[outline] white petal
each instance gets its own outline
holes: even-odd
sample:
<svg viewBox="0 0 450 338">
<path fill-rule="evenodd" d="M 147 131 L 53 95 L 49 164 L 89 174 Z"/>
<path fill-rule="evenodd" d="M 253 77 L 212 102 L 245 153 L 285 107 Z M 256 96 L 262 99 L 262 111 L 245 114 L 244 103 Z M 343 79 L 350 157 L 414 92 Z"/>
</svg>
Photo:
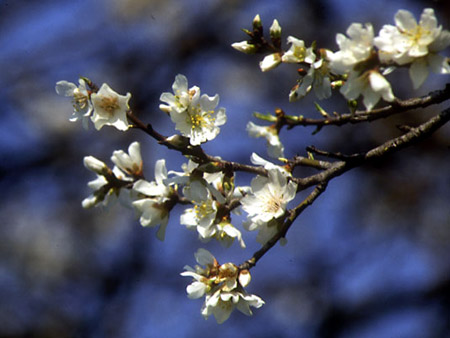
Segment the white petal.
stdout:
<svg viewBox="0 0 450 338">
<path fill-rule="evenodd" d="M 428 76 L 429 72 L 427 65 L 427 64 L 424 58 L 420 58 L 413 62 L 410 67 L 409 72 L 410 77 L 412 81 L 414 89 L 418 89 L 421 86 Z"/>
<path fill-rule="evenodd" d="M 371 86 L 374 91 L 380 93 L 384 100 L 390 102 L 392 102 L 395 98 L 392 92 L 390 84 L 380 73 L 376 72 L 371 72 L 369 76 L 369 81 Z"/>
<path fill-rule="evenodd" d="M 163 180 L 167 178 L 167 171 L 165 163 L 165 159 L 161 159 L 155 162 L 155 181 L 160 185 L 164 184 L 163 183 Z"/>
<path fill-rule="evenodd" d="M 412 13 L 406 10 L 399 10 L 395 15 L 395 22 L 397 27 L 404 31 L 409 31 L 415 29 L 417 25 L 417 22 Z"/>
<path fill-rule="evenodd" d="M 205 294 L 206 289 L 206 285 L 204 283 L 200 282 L 194 282 L 187 286 L 186 290 L 188 294 L 188 298 L 193 299 L 197 299 L 201 297 Z"/>
<path fill-rule="evenodd" d="M 128 151 L 133 162 L 137 164 L 142 163 L 142 159 L 141 155 L 140 146 L 139 142 L 134 142 L 129 146 Z"/>
<path fill-rule="evenodd" d="M 267 55 L 260 63 L 260 69 L 264 72 L 272 69 L 278 66 L 281 62 L 281 57 L 279 53 L 272 53 L 274 54 Z"/>
<path fill-rule="evenodd" d="M 56 85 L 55 89 L 58 95 L 69 96 L 73 96 L 74 92 L 77 88 L 77 86 L 73 83 L 64 80 L 62 81 L 58 81 L 56 84 Z"/>
<path fill-rule="evenodd" d="M 200 247 L 194 255 L 198 264 L 205 266 L 209 265 L 213 265 L 215 260 L 214 256 L 207 250 Z"/>
</svg>

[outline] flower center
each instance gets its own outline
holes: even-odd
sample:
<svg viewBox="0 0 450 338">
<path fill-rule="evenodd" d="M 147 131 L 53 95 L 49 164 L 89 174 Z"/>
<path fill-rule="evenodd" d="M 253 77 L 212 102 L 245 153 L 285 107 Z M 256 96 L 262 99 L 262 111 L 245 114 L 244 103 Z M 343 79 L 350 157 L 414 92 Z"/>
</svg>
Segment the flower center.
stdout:
<svg viewBox="0 0 450 338">
<path fill-rule="evenodd" d="M 212 201 L 204 201 L 204 202 L 196 204 L 194 207 L 194 210 L 196 215 L 199 219 L 203 218 L 208 215 L 214 212 L 214 210 L 212 206 Z"/>
<path fill-rule="evenodd" d="M 73 106 L 76 111 L 85 111 L 88 104 L 88 97 L 82 93 L 77 90 L 74 92 L 73 99 Z"/>
<path fill-rule="evenodd" d="M 269 213 L 273 214 L 277 213 L 278 209 L 279 211 L 281 207 L 281 201 L 277 199 L 274 196 L 266 201 L 265 211 Z"/>
<path fill-rule="evenodd" d="M 191 125 L 191 129 L 201 129 L 208 125 L 211 122 L 215 120 L 212 116 L 213 111 L 209 111 L 209 112 L 202 111 L 200 107 L 196 107 L 198 108 L 193 108 L 189 113 L 187 119 L 188 119 L 188 123 Z"/>
<path fill-rule="evenodd" d="M 119 106 L 118 99 L 117 97 L 106 96 L 102 96 L 100 102 L 100 108 L 106 112 L 110 115 L 113 115 L 116 110 L 120 108 Z"/>
</svg>

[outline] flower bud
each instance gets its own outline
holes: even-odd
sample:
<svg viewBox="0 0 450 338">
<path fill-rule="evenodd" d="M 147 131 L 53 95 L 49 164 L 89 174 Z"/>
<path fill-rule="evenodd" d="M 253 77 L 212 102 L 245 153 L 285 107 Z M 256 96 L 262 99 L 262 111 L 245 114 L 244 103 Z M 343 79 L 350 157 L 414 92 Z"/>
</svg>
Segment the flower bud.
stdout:
<svg viewBox="0 0 450 338">
<path fill-rule="evenodd" d="M 258 13 L 254 18 L 253 21 L 253 28 L 254 30 L 258 30 L 262 29 L 262 24 L 261 19 Z"/>
<path fill-rule="evenodd" d="M 269 31 L 272 41 L 279 40 L 281 37 L 281 27 L 276 19 L 275 19 L 272 24 Z"/>
<path fill-rule="evenodd" d="M 237 42 L 232 44 L 231 46 L 235 49 L 241 52 L 248 54 L 252 54 L 256 52 L 257 50 L 256 46 L 252 44 L 248 43 L 248 41 L 240 41 L 242 42 Z"/>
<path fill-rule="evenodd" d="M 272 53 L 274 54 L 267 55 L 260 63 L 260 70 L 264 72 L 272 69 L 278 66 L 281 62 L 281 55 L 278 53 Z"/>
<path fill-rule="evenodd" d="M 166 138 L 166 142 L 172 146 L 177 149 L 182 149 L 186 148 L 189 144 L 190 143 L 188 138 L 181 135 L 176 134 Z"/>
<path fill-rule="evenodd" d="M 85 167 L 90 170 L 100 175 L 103 175 L 108 169 L 107 165 L 106 164 L 92 156 L 85 156 L 83 162 Z"/>
<path fill-rule="evenodd" d="M 251 280 L 251 276 L 249 272 L 250 271 L 246 269 L 240 271 L 238 279 L 241 286 L 244 287 L 248 286 Z"/>
<path fill-rule="evenodd" d="M 82 206 L 84 209 L 88 209 L 93 207 L 98 203 L 98 199 L 94 196 L 93 195 L 86 198 L 82 201 Z"/>
</svg>

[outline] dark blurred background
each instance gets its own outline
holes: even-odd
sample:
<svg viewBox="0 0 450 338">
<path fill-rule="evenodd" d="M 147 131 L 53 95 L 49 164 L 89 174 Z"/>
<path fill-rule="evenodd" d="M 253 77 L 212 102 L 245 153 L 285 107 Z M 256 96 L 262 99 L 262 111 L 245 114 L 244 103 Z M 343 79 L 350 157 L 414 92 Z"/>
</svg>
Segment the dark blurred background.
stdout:
<svg viewBox="0 0 450 338">
<path fill-rule="evenodd" d="M 156 144 L 153 140 L 134 130 L 125 133 L 106 127 L 99 132 L 68 121 L 72 111 L 70 100 L 56 95 L 54 87 L 58 80 L 76 81 L 81 74 L 100 84 L 105 82 L 121 94 L 132 92 L 131 106 L 139 116 L 167 136 L 175 133 L 171 121 L 158 110 L 160 92 L 169 91 L 176 74 L 181 73 L 208 95 L 220 94 L 220 105 L 227 108 L 228 121 L 217 138 L 204 146 L 208 153 L 248 164 L 252 150 L 267 158 L 264 141 L 246 137 L 245 125 L 254 112 L 273 112 L 277 106 L 293 114 L 318 117 L 313 108 L 313 97 L 290 105 L 286 97 L 295 80 L 295 68 L 284 65 L 269 73 L 261 73 L 258 66 L 261 57 L 246 56 L 233 50 L 229 44 L 246 39 L 240 28 L 250 28 L 253 17 L 259 13 L 267 30 L 275 17 L 280 21 L 285 38 L 290 35 L 336 50 L 335 33 L 344 32 L 351 22 L 372 22 L 377 33 L 383 24 L 392 24 L 395 12 L 401 8 L 410 10 L 418 17 L 424 7 L 434 7 L 440 24 L 450 29 L 449 1 L 255 0 L 249 1 L 227 0 L 188 1 L 174 0 L 35 1 L 1 0 L 0 5 L 0 227 L 0 337 L 251 337 L 431 337 L 450 337 L 450 185 L 449 126 L 445 126 L 430 139 L 371 166 L 362 167 L 334 180 L 320 199 L 300 217 L 289 232 L 287 246 L 277 246 L 252 269 L 253 280 L 248 290 L 267 301 L 250 319 L 237 312 L 221 327 L 211 318 L 206 321 L 200 315 L 201 300 L 193 301 L 186 298 L 185 287 L 191 280 L 179 276 L 185 264 L 195 265 L 194 253 L 199 246 L 209 249 L 220 261 L 240 263 L 258 249 L 253 232 L 244 234 L 248 249 L 242 250 L 235 243 L 228 251 L 215 242 L 201 244 L 194 233 L 179 225 L 180 208 L 172 213 L 165 242 L 157 241 L 154 229 L 141 228 L 132 210 L 121 208 L 82 210 L 80 201 L 90 193 L 86 183 L 95 177 L 82 166 L 83 157 L 90 154 L 110 164 L 111 151 L 127 148 L 134 139 L 141 142 L 146 176 L 151 179 L 155 160 L 166 157 L 168 170 L 179 170 L 184 158 Z M 366 125 L 326 128 L 313 137 L 311 128 L 298 128 L 282 134 L 287 157 L 304 153 L 309 144 L 332 151 L 352 152 L 366 150 L 400 134 L 396 124 L 418 124 L 442 109 L 446 104 Z M 395 77 L 394 94 L 403 99 L 443 88 L 448 76 L 431 76 L 421 90 L 413 92 L 405 71 Z M 320 103 L 328 110 L 346 111 L 341 98 Z M 239 173 L 239 184 L 248 184 L 251 176 Z"/>
</svg>

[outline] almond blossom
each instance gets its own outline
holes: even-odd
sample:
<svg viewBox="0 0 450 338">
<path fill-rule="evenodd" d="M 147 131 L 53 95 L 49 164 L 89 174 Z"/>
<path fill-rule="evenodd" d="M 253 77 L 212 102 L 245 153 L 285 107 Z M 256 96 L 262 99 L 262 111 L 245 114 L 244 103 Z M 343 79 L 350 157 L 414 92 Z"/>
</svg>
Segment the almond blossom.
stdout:
<svg viewBox="0 0 450 338">
<path fill-rule="evenodd" d="M 166 104 L 160 104 L 160 109 L 167 113 L 176 112 L 181 113 L 185 111 L 189 106 L 194 96 L 199 96 L 200 91 L 199 87 L 195 86 L 188 88 L 188 82 L 187 77 L 179 73 L 175 78 L 175 80 L 172 86 L 173 93 L 167 92 L 162 93 L 159 100 Z"/>
<path fill-rule="evenodd" d="M 186 289 L 189 298 L 196 299 L 205 296 L 205 300 L 201 312 L 206 320 L 212 314 L 220 325 L 230 317 L 231 313 L 235 308 L 247 315 L 252 315 L 251 307 L 259 308 L 265 303 L 260 297 L 247 293 L 244 289 L 250 282 L 251 278 L 248 270 L 240 270 L 237 266 L 232 263 L 227 263 L 220 265 L 211 253 L 204 249 L 199 249 L 195 254 L 196 262 L 204 267 L 197 265 L 193 268 L 189 266 L 184 267 L 186 271 L 181 273 L 181 276 L 192 277 L 193 281 Z"/>
<path fill-rule="evenodd" d="M 328 57 L 330 60 L 329 67 L 334 73 L 343 75 L 347 74 L 348 78 L 340 91 L 348 100 L 354 100 L 363 94 L 363 102 L 368 112 L 371 111 L 378 101 L 382 98 L 386 101 L 391 102 L 395 99 L 390 84 L 379 71 L 379 67 L 374 60 L 376 58 L 376 54 L 373 43 L 374 37 L 372 25 L 370 24 L 363 25 L 358 23 L 353 23 L 347 30 L 348 38 L 342 34 L 337 34 L 336 39 L 341 51 L 330 53 Z"/>
<path fill-rule="evenodd" d="M 96 129 L 99 130 L 105 125 L 113 126 L 119 130 L 123 131 L 127 130 L 129 126 L 126 113 L 129 109 L 128 103 L 131 97 L 130 93 L 124 96 L 119 94 L 110 88 L 108 84 L 104 83 L 100 88 L 98 92 L 91 95 L 94 112 L 91 119 Z"/>
<path fill-rule="evenodd" d="M 248 133 L 250 137 L 262 137 L 266 139 L 267 143 L 267 151 L 269 156 L 275 158 L 284 157 L 284 147 L 280 140 L 277 130 L 272 126 L 263 126 L 257 125 L 250 121 L 246 127 Z"/>
<path fill-rule="evenodd" d="M 213 238 L 217 239 L 224 247 L 229 247 L 236 238 L 241 247 L 245 249 L 245 244 L 242 238 L 241 232 L 231 224 L 227 217 L 217 218 L 217 211 L 226 201 L 225 197 L 213 186 L 202 180 L 195 179 L 183 189 L 184 196 L 194 204 L 194 207 L 186 209 L 180 217 L 180 223 L 186 225 L 187 229 L 192 229 L 198 231 L 200 241 L 206 242 Z"/>
<path fill-rule="evenodd" d="M 55 87 L 57 94 L 62 95 L 68 97 L 72 97 L 72 102 L 74 110 L 71 118 L 70 119 L 71 122 L 75 122 L 81 120 L 84 128 L 87 129 L 88 127 L 89 117 L 92 113 L 93 109 L 92 103 L 91 103 L 88 90 L 86 87 L 86 80 L 79 78 L 79 85 L 63 80 L 57 82 Z"/>
<path fill-rule="evenodd" d="M 86 156 L 83 161 L 86 168 L 92 171 L 97 175 L 96 179 L 88 182 L 88 187 L 93 190 L 93 193 L 82 201 L 82 208 L 89 208 L 101 205 L 105 207 L 113 204 L 118 198 L 125 205 L 129 204 L 130 193 L 123 187 L 129 184 L 131 180 L 118 170 L 112 170 L 103 162 L 92 156 Z"/>
<path fill-rule="evenodd" d="M 213 139 L 219 134 L 220 130 L 219 126 L 223 125 L 226 121 L 225 108 L 219 108 L 216 112 L 216 108 L 219 102 L 219 94 L 212 97 L 205 94 L 200 96 L 200 89 L 197 87 L 188 88 L 188 83 L 186 77 L 178 74 L 172 87 L 175 94 L 169 93 L 163 93 L 159 99 L 167 104 L 160 105 L 160 109 L 170 114 L 171 119 L 176 124 L 175 128 L 180 131 L 182 135 L 189 138 L 191 145 L 197 145 Z"/>
<path fill-rule="evenodd" d="M 359 23 L 352 23 L 346 31 L 348 37 L 340 33 L 336 34 L 336 41 L 340 48 L 340 50 L 334 53 L 330 53 L 329 57 L 330 61 L 330 68 L 333 73 L 343 75 L 353 70 L 355 65 L 368 59 L 373 52 L 373 40 L 374 36 L 372 24 L 365 24 L 365 26 Z"/>
<path fill-rule="evenodd" d="M 301 78 L 291 91 L 289 95 L 289 101 L 292 102 L 305 96 L 313 89 L 318 99 L 325 99 L 331 97 L 331 85 L 328 56 L 332 53 L 326 49 L 322 51 L 322 57 L 317 59 L 316 55 L 312 52 L 312 48 L 308 48 L 308 57 L 305 58 L 305 62 L 309 63 L 310 65 L 306 75 Z"/>
<path fill-rule="evenodd" d="M 143 164 L 140 150 L 140 146 L 139 142 L 133 142 L 128 149 L 128 154 L 121 150 L 115 151 L 113 153 L 111 160 L 120 170 L 129 175 L 135 177 L 143 177 Z"/>
<path fill-rule="evenodd" d="M 356 100 L 361 94 L 363 97 L 363 103 L 368 111 L 371 111 L 378 101 L 382 98 L 388 102 L 392 102 L 395 98 L 392 92 L 390 83 L 376 70 L 370 70 L 360 74 L 356 72 L 351 72 L 346 82 L 340 91 L 348 100 Z"/>
<path fill-rule="evenodd" d="M 138 193 L 140 198 L 136 200 L 132 203 L 140 218 L 139 220 L 142 226 L 151 226 L 149 227 L 159 226 L 157 234 L 157 238 L 162 241 L 165 237 L 165 233 L 169 218 L 169 213 L 173 206 L 171 202 L 172 197 L 175 193 L 174 189 L 164 183 L 167 178 L 167 172 L 164 159 L 156 161 L 155 168 L 155 181 L 149 182 L 142 179 L 134 183 L 132 190 Z"/>
<path fill-rule="evenodd" d="M 241 199 L 242 209 L 248 213 L 248 218 L 244 225 L 249 231 L 258 230 L 260 233 L 256 240 L 263 245 L 277 230 L 277 226 L 281 224 L 286 211 L 287 205 L 296 195 L 297 184 L 292 181 L 280 170 L 274 168 L 268 170 L 268 177 L 260 176 L 255 177 L 251 183 L 252 192 Z"/>
<path fill-rule="evenodd" d="M 437 53 L 450 46 L 450 32 L 442 29 L 442 26 L 438 25 L 433 9 L 425 8 L 422 13 L 418 23 L 411 12 L 404 10 L 400 10 L 396 13 L 395 18 L 396 26 L 390 25 L 384 25 L 379 34 L 374 40 L 374 44 L 378 47 L 380 60 L 386 63 L 395 63 L 399 65 L 411 64 L 409 68 L 409 74 L 415 89 L 419 88 L 427 78 L 429 73 L 429 69 L 438 74 L 450 74 L 450 68 L 447 58 Z"/>
<path fill-rule="evenodd" d="M 311 57 L 312 49 L 305 47 L 304 41 L 296 38 L 292 36 L 287 37 L 287 42 L 291 45 L 288 51 L 285 52 L 282 56 L 282 62 L 287 63 L 299 63 L 307 61 Z"/>
</svg>

